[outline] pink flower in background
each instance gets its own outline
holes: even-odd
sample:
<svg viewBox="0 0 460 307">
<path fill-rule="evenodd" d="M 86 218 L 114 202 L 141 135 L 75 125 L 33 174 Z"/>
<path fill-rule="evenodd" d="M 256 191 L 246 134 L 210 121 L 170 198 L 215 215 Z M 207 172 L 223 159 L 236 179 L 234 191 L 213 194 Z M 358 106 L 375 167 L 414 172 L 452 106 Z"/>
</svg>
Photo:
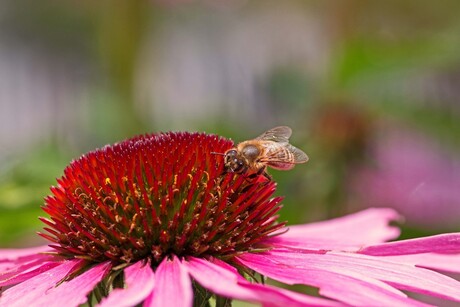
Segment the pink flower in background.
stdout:
<svg viewBox="0 0 460 307">
<path fill-rule="evenodd" d="M 440 227 L 459 225 L 460 217 L 460 159 L 456 159 L 439 149 L 439 145 L 427 139 L 412 133 L 398 131 L 382 138 L 376 148 L 376 166 L 368 167 L 352 174 L 352 188 L 357 198 L 353 202 L 359 206 L 365 205 L 375 207 L 391 207 L 396 209 L 408 218 L 408 222 L 425 226 Z"/>
<path fill-rule="evenodd" d="M 42 221 L 48 225 L 42 235 L 53 243 L 49 246 L 18 250 L 0 250 L 0 286 L 6 287 L 0 297 L 0 306 L 77 306 L 86 302 L 103 306 L 189 306 L 205 304 L 211 296 L 215 296 L 217 306 L 225 306 L 232 298 L 272 306 L 333 306 L 348 305 L 371 306 L 427 306 L 421 302 L 408 297 L 402 290 L 460 302 L 460 282 L 434 270 L 459 272 L 460 232 L 397 242 L 381 243 L 399 236 L 399 230 L 388 223 L 400 218 L 392 209 L 370 209 L 337 219 L 305 225 L 285 227 L 284 223 L 277 223 L 280 198 L 272 198 L 276 185 L 261 178 L 251 178 L 223 172 L 222 157 L 211 152 L 223 152 L 232 146 L 231 142 L 216 136 L 194 133 L 167 133 L 134 138 L 90 153 L 71 163 L 45 203 L 44 209 L 51 217 Z M 320 298 L 256 282 L 257 273 L 287 284 L 303 284 L 319 288 Z"/>
</svg>

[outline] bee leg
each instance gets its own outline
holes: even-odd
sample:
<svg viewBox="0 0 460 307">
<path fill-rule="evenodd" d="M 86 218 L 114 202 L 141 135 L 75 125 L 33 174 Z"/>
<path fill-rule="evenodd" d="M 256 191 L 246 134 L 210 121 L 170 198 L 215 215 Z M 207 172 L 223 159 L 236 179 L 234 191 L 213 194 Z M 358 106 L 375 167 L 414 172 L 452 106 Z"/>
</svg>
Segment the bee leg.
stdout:
<svg viewBox="0 0 460 307">
<path fill-rule="evenodd" d="M 272 181 L 273 179 L 267 172 L 263 172 L 263 176 L 269 181 Z"/>
<path fill-rule="evenodd" d="M 252 176 L 256 177 L 262 175 L 269 181 L 272 181 L 272 177 L 266 172 L 266 167 L 264 167 L 262 168 L 255 173 L 250 176 Z"/>
<path fill-rule="evenodd" d="M 252 173 L 252 174 L 245 176 L 244 176 L 246 180 L 247 182 L 248 180 L 248 182 L 253 180 L 258 176 L 257 173 Z"/>
<path fill-rule="evenodd" d="M 253 181 L 255 179 L 261 174 L 260 171 L 258 171 L 253 173 L 247 174 L 247 172 L 244 173 L 244 176 L 247 181 Z"/>
</svg>

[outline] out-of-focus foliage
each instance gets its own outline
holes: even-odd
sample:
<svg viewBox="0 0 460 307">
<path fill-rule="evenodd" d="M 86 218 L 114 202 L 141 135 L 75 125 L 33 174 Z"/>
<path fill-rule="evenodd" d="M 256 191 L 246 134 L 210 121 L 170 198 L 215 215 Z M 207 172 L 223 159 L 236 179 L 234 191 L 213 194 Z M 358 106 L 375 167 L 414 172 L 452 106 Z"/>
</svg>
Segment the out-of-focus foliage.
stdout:
<svg viewBox="0 0 460 307">
<path fill-rule="evenodd" d="M 281 216 L 291 223 L 306 222 L 339 215 L 370 206 L 394 206 L 406 215 L 406 237 L 458 229 L 460 222 L 452 223 L 460 203 L 455 186 L 441 183 L 458 180 L 460 140 L 460 2 L 456 1 L 318 1 L 133 1 L 129 0 L 95 1 L 20 0 L 1 2 L 0 10 L 0 245 L 24 245 L 42 226 L 38 219 L 43 198 L 69 161 L 87 151 L 139 133 L 186 129 L 217 133 L 239 141 L 251 138 L 276 125 L 290 125 L 294 131 L 291 142 L 309 154 L 311 161 L 288 172 L 270 171 L 278 185 L 278 194 L 286 196 Z M 417 151 L 427 145 L 429 154 L 422 172 L 404 165 Z M 399 139 L 398 143 L 388 141 L 394 134 L 423 136 L 423 146 Z M 397 173 L 381 152 L 387 143 L 392 145 L 392 163 L 401 164 Z M 426 195 L 444 195 L 417 201 L 422 186 Z M 369 188 L 370 181 L 360 178 L 372 178 L 378 183 Z M 449 226 L 442 220 L 442 216 L 449 216 Z M 428 221 L 431 215 L 441 219 Z M 447 163 L 437 163 L 447 156 Z M 377 197 L 392 194 L 392 198 Z"/>
<path fill-rule="evenodd" d="M 45 216 L 44 212 L 40 209 L 44 197 L 48 194 L 50 185 L 56 185 L 55 178 L 62 175 L 62 170 L 69 161 L 62 152 L 57 151 L 55 146 L 48 145 L 37 147 L 31 152 L 25 153 L 19 157 L 9 160 L 8 164 L 9 168 L 3 170 L 0 180 L 0 201 L 1 205 L 0 230 L 0 241 L 3 245 L 31 245 L 32 243 L 42 241 L 36 236 L 32 236 L 35 232 L 40 230 L 44 225 L 38 220 L 38 216 Z"/>
</svg>

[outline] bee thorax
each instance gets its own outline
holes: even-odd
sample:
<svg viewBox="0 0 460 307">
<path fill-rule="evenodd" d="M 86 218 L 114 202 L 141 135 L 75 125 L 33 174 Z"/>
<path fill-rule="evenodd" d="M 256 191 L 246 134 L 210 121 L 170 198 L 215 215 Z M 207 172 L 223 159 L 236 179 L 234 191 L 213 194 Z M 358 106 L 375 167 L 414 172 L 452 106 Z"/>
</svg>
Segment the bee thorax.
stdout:
<svg viewBox="0 0 460 307">
<path fill-rule="evenodd" d="M 242 150 L 242 155 L 248 159 L 249 160 L 254 161 L 260 154 L 260 152 L 259 148 L 254 145 L 246 145 Z"/>
</svg>

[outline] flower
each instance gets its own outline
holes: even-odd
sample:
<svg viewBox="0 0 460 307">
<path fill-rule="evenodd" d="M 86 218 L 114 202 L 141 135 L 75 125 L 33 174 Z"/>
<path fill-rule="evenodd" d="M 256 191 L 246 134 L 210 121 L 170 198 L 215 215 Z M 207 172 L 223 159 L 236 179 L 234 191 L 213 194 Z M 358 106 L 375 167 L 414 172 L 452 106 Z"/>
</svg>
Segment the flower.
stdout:
<svg viewBox="0 0 460 307">
<path fill-rule="evenodd" d="M 86 302 L 103 306 L 131 306 L 139 304 L 146 306 L 188 306 L 205 304 L 213 294 L 218 305 L 223 306 L 236 299 L 258 302 L 268 306 L 330 306 L 351 305 L 424 306 L 423 302 L 408 297 L 401 289 L 460 302 L 460 282 L 436 271 L 460 271 L 460 232 L 412 240 L 381 243 L 399 236 L 399 230 L 388 223 L 400 217 L 391 209 L 371 209 L 337 219 L 305 225 L 287 227 L 276 220 L 282 198 L 272 197 L 276 184 L 263 176 L 253 177 L 224 172 L 221 154 L 233 146 L 231 141 L 212 135 L 197 133 L 165 133 L 137 137 L 88 153 L 69 165 L 45 202 L 43 209 L 51 217 L 41 219 L 47 225 L 41 235 L 52 242 L 49 246 L 15 250 L 0 250 L 0 286 L 6 287 L 0 298 L 0 306 L 76 306 Z M 288 284 L 304 284 L 319 288 L 320 298 L 256 282 L 257 273 Z"/>
<path fill-rule="evenodd" d="M 413 225 L 441 229 L 456 229 L 460 216 L 460 191 L 457 186 L 460 181 L 460 160 L 444 150 L 435 141 L 414 132 L 399 129 L 385 134 L 378 140 L 375 150 L 375 165 L 362 167 L 354 170 L 353 179 L 350 186 L 355 198 L 351 203 L 358 204 L 366 204 L 377 207 L 392 207 L 405 216 L 411 217 L 407 222 Z"/>
</svg>

